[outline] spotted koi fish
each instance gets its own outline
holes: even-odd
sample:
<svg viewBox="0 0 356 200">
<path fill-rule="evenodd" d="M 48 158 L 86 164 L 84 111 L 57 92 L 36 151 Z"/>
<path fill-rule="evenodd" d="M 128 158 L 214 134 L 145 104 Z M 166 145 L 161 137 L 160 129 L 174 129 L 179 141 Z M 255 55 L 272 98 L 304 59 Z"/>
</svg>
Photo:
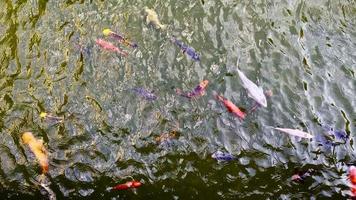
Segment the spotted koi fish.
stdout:
<svg viewBox="0 0 356 200">
<path fill-rule="evenodd" d="M 208 80 L 203 80 L 200 84 L 193 89 L 193 91 L 187 93 L 183 93 L 180 89 L 176 89 L 176 93 L 179 95 L 190 99 L 190 98 L 197 97 L 201 96 L 205 94 L 205 91 L 209 82 Z"/>
<path fill-rule="evenodd" d="M 122 55 L 126 57 L 127 55 L 128 57 L 128 53 L 117 47 L 111 43 L 106 41 L 102 39 L 97 39 L 96 42 L 97 45 L 106 50 L 113 52 L 115 52 Z"/>
<path fill-rule="evenodd" d="M 227 99 L 221 96 L 216 94 L 217 95 L 215 95 L 218 100 L 222 102 L 229 112 L 233 113 L 235 116 L 239 117 L 239 119 L 243 120 L 245 118 L 246 114 L 246 113 L 240 110 L 237 106 Z"/>
<path fill-rule="evenodd" d="M 177 37 L 173 36 L 171 39 L 171 41 L 179 47 L 183 52 L 184 53 L 185 53 L 191 57 L 194 61 L 200 61 L 200 57 L 199 56 L 192 47 L 189 47 L 189 46 L 185 44 L 181 41 L 175 38 Z"/>
<path fill-rule="evenodd" d="M 121 35 L 112 31 L 113 30 L 108 29 L 104 29 L 103 32 L 103 33 L 105 36 L 109 36 L 117 40 L 121 43 L 125 45 L 133 48 L 137 48 L 138 46 L 137 44 L 130 41 L 128 39 Z"/>
</svg>

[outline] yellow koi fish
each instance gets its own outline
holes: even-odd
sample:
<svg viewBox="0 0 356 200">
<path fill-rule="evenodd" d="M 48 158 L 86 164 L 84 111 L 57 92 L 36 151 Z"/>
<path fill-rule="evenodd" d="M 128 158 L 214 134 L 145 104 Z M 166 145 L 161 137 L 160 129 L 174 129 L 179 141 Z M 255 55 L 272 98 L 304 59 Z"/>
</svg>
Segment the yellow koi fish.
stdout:
<svg viewBox="0 0 356 200">
<path fill-rule="evenodd" d="M 145 13 L 147 14 L 146 19 L 147 24 L 151 24 L 150 23 L 154 25 L 156 29 L 160 29 L 164 30 L 166 27 L 166 25 L 161 24 L 158 18 L 158 17 L 157 13 L 153 10 L 148 8 L 149 7 L 145 7 Z"/>
<path fill-rule="evenodd" d="M 23 143 L 28 145 L 30 149 L 34 154 L 38 161 L 42 169 L 42 173 L 44 174 L 48 172 L 49 165 L 48 162 L 48 154 L 43 144 L 43 141 L 41 140 L 36 139 L 31 132 L 24 132 L 22 136 L 22 139 Z"/>
</svg>

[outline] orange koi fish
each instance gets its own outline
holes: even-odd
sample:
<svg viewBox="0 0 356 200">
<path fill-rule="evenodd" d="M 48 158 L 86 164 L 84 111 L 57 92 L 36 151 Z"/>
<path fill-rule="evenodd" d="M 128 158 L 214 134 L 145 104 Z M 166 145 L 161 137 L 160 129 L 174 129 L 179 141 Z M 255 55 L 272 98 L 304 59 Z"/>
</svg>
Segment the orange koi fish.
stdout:
<svg viewBox="0 0 356 200">
<path fill-rule="evenodd" d="M 48 154 L 43 144 L 43 141 L 41 140 L 36 139 L 31 132 L 24 132 L 22 135 L 22 139 L 23 143 L 28 145 L 30 149 L 34 154 L 38 161 L 42 169 L 42 173 L 44 174 L 48 172 L 49 165 L 48 162 Z"/>
<path fill-rule="evenodd" d="M 233 113 L 234 115 L 238 117 L 242 120 L 245 118 L 246 114 L 246 113 L 242 111 L 235 105 L 230 101 L 225 98 L 221 96 L 216 94 L 217 95 L 215 95 L 218 100 L 222 102 L 229 112 Z"/>
<path fill-rule="evenodd" d="M 117 47 L 113 44 L 102 39 L 97 39 L 96 42 L 97 45 L 104 49 L 109 51 L 116 52 L 126 57 L 127 55 L 128 57 L 128 53 Z"/>
</svg>

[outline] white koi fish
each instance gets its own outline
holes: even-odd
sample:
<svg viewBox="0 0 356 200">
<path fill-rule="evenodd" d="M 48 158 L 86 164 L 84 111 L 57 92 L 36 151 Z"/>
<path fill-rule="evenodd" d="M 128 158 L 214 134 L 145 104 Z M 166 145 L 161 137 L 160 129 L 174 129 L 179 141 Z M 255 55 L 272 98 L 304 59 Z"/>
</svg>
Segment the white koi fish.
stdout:
<svg viewBox="0 0 356 200">
<path fill-rule="evenodd" d="M 148 8 L 149 7 L 145 7 L 145 11 L 147 15 L 146 18 L 147 25 L 148 24 L 153 24 L 156 29 L 160 29 L 164 30 L 166 27 L 166 25 L 161 24 L 158 18 L 158 17 L 157 13 L 153 10 Z"/>
<path fill-rule="evenodd" d="M 260 105 L 264 107 L 267 107 L 267 102 L 266 97 L 263 91 L 262 87 L 258 87 L 257 85 L 247 78 L 243 72 L 238 69 L 237 69 L 239 77 L 240 77 L 243 87 L 247 90 L 248 94 L 249 97 L 253 99 Z"/>
<path fill-rule="evenodd" d="M 275 129 L 288 134 L 295 136 L 304 138 L 308 138 L 309 139 L 314 137 L 310 134 L 296 129 L 282 128 L 273 128 Z"/>
</svg>

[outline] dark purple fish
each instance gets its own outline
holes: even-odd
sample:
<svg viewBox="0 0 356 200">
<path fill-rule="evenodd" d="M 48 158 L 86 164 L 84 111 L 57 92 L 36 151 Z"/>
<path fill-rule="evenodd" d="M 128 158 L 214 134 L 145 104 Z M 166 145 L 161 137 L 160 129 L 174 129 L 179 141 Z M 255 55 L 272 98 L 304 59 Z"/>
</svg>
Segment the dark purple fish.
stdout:
<svg viewBox="0 0 356 200">
<path fill-rule="evenodd" d="M 175 38 L 177 37 L 173 36 L 171 39 L 171 41 L 179 47 L 183 52 L 184 53 L 185 53 L 191 57 L 194 61 L 200 61 L 200 57 L 199 56 L 192 47 L 189 47 L 189 46 L 185 44 L 181 41 Z"/>
<path fill-rule="evenodd" d="M 345 141 L 349 139 L 349 137 L 345 131 L 341 130 L 336 130 L 328 125 L 324 125 L 323 127 L 330 135 L 334 135 L 336 139 L 343 140 Z"/>
<path fill-rule="evenodd" d="M 325 136 L 318 134 L 316 137 L 316 141 L 322 145 L 323 146 L 327 148 L 328 149 L 332 148 L 331 147 L 336 145 L 335 143 L 325 137 Z"/>
<path fill-rule="evenodd" d="M 134 89 L 130 89 L 138 95 L 145 99 L 145 100 L 152 101 L 156 100 L 157 98 L 157 97 L 154 93 L 147 90 L 143 88 L 132 88 Z"/>
<path fill-rule="evenodd" d="M 229 153 L 225 153 L 220 151 L 215 151 L 217 152 L 213 153 L 211 157 L 219 161 L 231 161 L 237 159 L 234 156 Z"/>
</svg>

